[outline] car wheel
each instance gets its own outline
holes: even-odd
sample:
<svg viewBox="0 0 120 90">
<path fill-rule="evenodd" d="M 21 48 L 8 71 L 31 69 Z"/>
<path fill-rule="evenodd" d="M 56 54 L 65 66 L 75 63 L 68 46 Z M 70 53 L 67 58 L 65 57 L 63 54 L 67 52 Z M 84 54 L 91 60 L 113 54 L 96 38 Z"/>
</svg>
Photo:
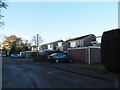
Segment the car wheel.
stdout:
<svg viewBox="0 0 120 90">
<path fill-rule="evenodd" d="M 54 61 L 57 63 L 59 63 L 59 60 L 57 59 Z"/>
</svg>

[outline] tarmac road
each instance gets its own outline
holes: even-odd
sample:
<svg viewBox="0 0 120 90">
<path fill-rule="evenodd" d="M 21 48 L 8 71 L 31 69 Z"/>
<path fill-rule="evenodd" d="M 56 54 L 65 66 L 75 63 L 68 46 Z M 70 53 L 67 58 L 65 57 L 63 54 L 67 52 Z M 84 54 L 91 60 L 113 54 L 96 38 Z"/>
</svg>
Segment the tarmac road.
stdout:
<svg viewBox="0 0 120 90">
<path fill-rule="evenodd" d="M 28 63 L 30 62 L 25 60 L 27 59 L 17 59 L 3 58 L 2 63 L 2 88 L 115 88 L 115 82 L 111 81 L 104 80 L 81 75 L 68 72 L 52 68 L 45 67 L 41 66 L 38 64 L 32 63 Z M 48 64 L 51 65 L 55 65 L 53 64 Z"/>
</svg>

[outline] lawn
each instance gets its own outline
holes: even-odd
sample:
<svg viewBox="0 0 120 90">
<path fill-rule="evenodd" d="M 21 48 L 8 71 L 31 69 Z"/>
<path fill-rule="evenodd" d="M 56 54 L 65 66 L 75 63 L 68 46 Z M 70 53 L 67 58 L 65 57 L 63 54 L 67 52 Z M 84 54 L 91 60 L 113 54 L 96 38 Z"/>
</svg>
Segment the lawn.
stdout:
<svg viewBox="0 0 120 90">
<path fill-rule="evenodd" d="M 105 71 L 106 71 L 106 70 L 103 64 L 92 64 L 90 65 L 86 65 L 86 67 L 90 68 L 92 70 Z"/>
</svg>

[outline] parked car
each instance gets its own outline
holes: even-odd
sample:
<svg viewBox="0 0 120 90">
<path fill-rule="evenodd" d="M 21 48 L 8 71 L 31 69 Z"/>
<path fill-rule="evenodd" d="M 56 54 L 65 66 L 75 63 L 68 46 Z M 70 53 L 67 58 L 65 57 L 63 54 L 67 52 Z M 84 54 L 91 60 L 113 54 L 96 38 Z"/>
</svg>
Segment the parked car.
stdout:
<svg viewBox="0 0 120 90">
<path fill-rule="evenodd" d="M 72 62 L 74 61 L 65 54 L 63 53 L 54 53 L 50 55 L 48 55 L 48 58 L 49 62 L 53 62 L 57 63 L 62 62 Z"/>
<path fill-rule="evenodd" d="M 20 54 L 14 53 L 15 54 L 11 54 L 11 58 L 20 58 L 21 57 Z"/>
</svg>

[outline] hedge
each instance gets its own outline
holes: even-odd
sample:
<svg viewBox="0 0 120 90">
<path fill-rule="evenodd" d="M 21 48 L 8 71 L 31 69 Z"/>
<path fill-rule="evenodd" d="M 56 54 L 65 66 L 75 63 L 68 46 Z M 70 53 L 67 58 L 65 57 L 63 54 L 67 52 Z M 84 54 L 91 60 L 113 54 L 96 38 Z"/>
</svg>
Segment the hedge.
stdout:
<svg viewBox="0 0 120 90">
<path fill-rule="evenodd" d="M 57 53 L 59 51 L 53 51 L 55 52 L 51 51 L 53 52 L 49 51 L 47 52 L 43 52 L 39 53 L 40 54 L 33 58 L 33 61 L 38 62 L 43 61 L 47 61 L 48 54 L 49 55 L 53 53 Z"/>
<path fill-rule="evenodd" d="M 119 71 L 120 65 L 120 29 L 117 29 L 113 30 L 104 32 L 102 36 L 101 47 L 101 58 L 102 62 L 106 69 L 107 70 L 110 72 L 116 73 L 120 73 L 120 69 Z"/>
<path fill-rule="evenodd" d="M 33 58 L 33 61 L 37 62 L 42 61 L 46 61 L 47 59 L 47 54 L 43 53 L 40 54 Z"/>
</svg>

